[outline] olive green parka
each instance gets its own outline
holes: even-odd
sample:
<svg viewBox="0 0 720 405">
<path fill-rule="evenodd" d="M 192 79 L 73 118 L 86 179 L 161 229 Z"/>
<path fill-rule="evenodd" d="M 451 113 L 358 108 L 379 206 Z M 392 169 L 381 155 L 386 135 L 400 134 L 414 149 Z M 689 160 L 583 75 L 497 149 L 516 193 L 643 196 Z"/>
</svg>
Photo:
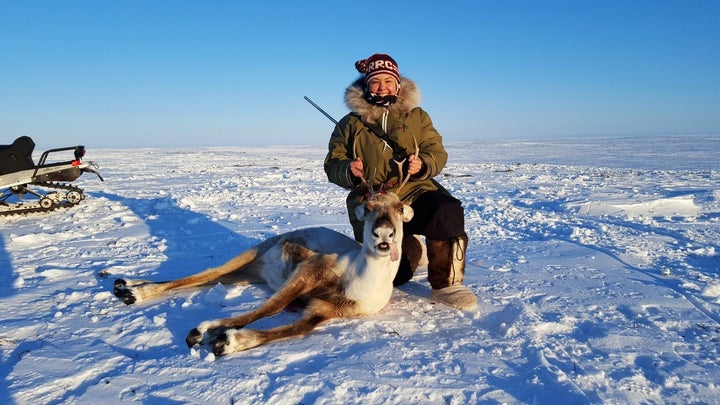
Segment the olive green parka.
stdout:
<svg viewBox="0 0 720 405">
<path fill-rule="evenodd" d="M 409 205 L 424 191 L 444 189 L 432 179 L 442 171 L 447 161 L 447 154 L 442 143 L 442 138 L 435 128 L 429 115 L 420 106 L 421 95 L 413 80 L 401 76 L 400 87 L 397 101 L 387 107 L 372 104 L 365 99 L 365 83 L 362 77 L 353 82 L 345 91 L 345 102 L 351 112 L 342 118 L 335 127 L 329 142 L 329 150 L 324 162 L 324 168 L 330 182 L 352 191 L 347 198 L 348 213 L 355 232 L 356 240 L 362 240 L 362 223 L 354 217 L 355 208 L 362 203 L 368 191 L 350 172 L 349 165 L 356 157 L 362 158 L 366 180 L 377 191 L 396 192 L 401 179 L 398 166 L 395 162 L 415 153 L 415 141 L 419 149 L 419 156 L 423 163 L 421 172 L 411 177 L 405 186 L 398 192 L 398 196 Z M 370 129 L 369 125 L 383 129 L 391 141 L 385 141 Z M 403 168 L 403 176 L 407 176 L 407 161 Z"/>
</svg>

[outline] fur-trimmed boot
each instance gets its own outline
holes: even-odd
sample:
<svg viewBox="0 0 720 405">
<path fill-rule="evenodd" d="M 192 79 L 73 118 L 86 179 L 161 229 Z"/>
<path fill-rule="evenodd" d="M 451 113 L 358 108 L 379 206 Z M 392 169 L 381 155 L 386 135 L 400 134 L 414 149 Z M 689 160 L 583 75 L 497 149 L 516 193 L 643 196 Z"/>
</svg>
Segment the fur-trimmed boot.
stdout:
<svg viewBox="0 0 720 405">
<path fill-rule="evenodd" d="M 413 235 L 404 235 L 402 243 L 402 254 L 399 269 L 393 281 L 393 286 L 398 286 L 403 284 L 410 280 L 413 276 L 415 271 L 421 260 L 423 252 L 423 246 L 419 239 Z"/>
<path fill-rule="evenodd" d="M 432 288 L 432 298 L 436 301 L 457 309 L 471 311 L 477 308 L 477 298 L 474 293 L 462 285 L 465 267 L 465 256 L 468 240 L 468 235 L 464 234 L 449 241 L 426 240 L 428 261 L 428 280 Z"/>
</svg>

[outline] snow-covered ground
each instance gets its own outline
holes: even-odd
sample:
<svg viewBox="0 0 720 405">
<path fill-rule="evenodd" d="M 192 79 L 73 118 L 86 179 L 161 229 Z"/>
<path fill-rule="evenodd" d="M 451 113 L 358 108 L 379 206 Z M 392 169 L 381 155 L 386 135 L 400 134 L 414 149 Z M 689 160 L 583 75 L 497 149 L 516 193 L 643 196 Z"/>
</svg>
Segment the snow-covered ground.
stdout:
<svg viewBox="0 0 720 405">
<path fill-rule="evenodd" d="M 87 160 L 98 161 L 105 183 L 88 173 L 75 182 L 86 190 L 87 199 L 75 208 L 50 213 L 0 218 L 0 352 L 0 404 L 77 403 L 81 404 L 146 403 L 250 404 L 497 403 L 719 403 L 720 390 L 720 137 L 646 137 L 573 140 L 449 143 L 450 162 L 439 180 L 464 202 L 469 238 L 467 285 L 480 296 L 480 308 L 476 313 L 464 313 L 430 302 L 425 268 L 397 291 L 383 312 L 369 318 L 331 321 L 305 337 L 278 342 L 219 359 L 203 348 L 188 350 L 183 339 L 202 320 L 228 316 L 254 308 L 271 293 L 265 286 L 221 286 L 172 294 L 165 299 L 128 307 L 111 294 L 113 279 L 120 277 L 159 280 L 187 275 L 221 263 L 260 240 L 294 228 L 321 225 L 349 234 L 343 190 L 328 183 L 322 170 L 324 146 L 117 150 L 93 149 L 89 139 Z M 288 311 L 260 323 L 259 328 L 291 321 L 299 314 Z"/>
</svg>

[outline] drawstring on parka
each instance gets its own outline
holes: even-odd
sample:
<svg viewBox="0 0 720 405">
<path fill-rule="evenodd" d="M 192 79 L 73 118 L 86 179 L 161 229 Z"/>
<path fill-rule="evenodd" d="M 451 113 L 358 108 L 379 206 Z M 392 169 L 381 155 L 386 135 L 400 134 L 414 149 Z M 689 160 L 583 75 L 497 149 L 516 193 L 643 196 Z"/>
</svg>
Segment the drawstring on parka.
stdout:
<svg viewBox="0 0 720 405">
<path fill-rule="evenodd" d="M 381 128 L 384 133 L 387 134 L 387 121 L 389 114 L 389 112 L 386 108 L 382 115 L 381 120 Z M 382 153 L 384 154 L 386 149 L 388 148 L 395 153 L 394 149 L 390 145 L 385 138 L 381 137 L 380 138 L 384 145 Z"/>
</svg>

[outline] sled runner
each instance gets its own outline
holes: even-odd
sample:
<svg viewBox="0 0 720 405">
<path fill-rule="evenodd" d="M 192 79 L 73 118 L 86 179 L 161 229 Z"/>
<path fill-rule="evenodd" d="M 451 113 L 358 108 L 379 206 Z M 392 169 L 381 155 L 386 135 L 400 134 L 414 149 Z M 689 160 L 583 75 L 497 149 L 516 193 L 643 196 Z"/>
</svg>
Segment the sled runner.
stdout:
<svg viewBox="0 0 720 405">
<path fill-rule="evenodd" d="M 83 162 L 82 159 L 85 154 L 85 146 L 77 146 L 51 149 L 42 153 L 37 165 L 33 162 L 32 155 L 35 144 L 29 136 L 21 136 L 10 145 L 0 145 L 0 187 L 2 191 L 0 195 L 0 215 L 22 214 L 26 213 L 48 211 L 63 207 L 69 207 L 77 204 L 84 199 L 83 190 L 75 186 L 63 183 L 75 181 L 84 171 L 94 173 L 103 181 L 99 173 L 95 170 L 98 166 L 92 162 Z M 48 161 L 49 156 L 68 151 L 73 151 L 73 159 Z"/>
</svg>

